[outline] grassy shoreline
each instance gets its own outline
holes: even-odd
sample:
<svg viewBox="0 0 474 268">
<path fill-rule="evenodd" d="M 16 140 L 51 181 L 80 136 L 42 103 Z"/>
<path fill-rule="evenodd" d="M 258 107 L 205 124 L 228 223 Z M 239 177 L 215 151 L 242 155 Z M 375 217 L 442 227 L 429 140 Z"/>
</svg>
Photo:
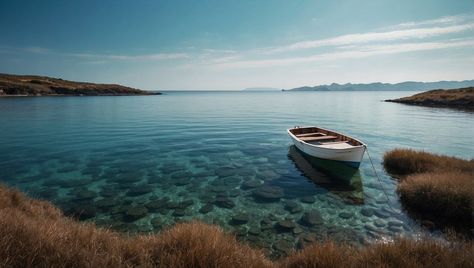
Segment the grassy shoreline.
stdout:
<svg viewBox="0 0 474 268">
<path fill-rule="evenodd" d="M 414 216 L 424 221 L 429 221 L 441 228 L 453 228 L 469 236 L 474 236 L 473 230 L 474 194 L 474 160 L 467 160 L 441 155 L 432 154 L 425 152 L 406 149 L 396 149 L 385 153 L 383 163 L 386 170 L 400 180 L 397 190 L 400 196 L 400 199 L 405 208 Z"/>
<path fill-rule="evenodd" d="M 99 228 L 92 224 L 75 221 L 62 215 L 61 211 L 48 202 L 31 199 L 15 190 L 0 185 L 0 267 L 247 267 L 378 267 L 382 266 L 399 267 L 474 267 L 474 243 L 470 241 L 458 241 L 444 242 L 426 238 L 415 241 L 401 238 L 393 242 L 377 243 L 364 247 L 357 247 L 329 242 L 311 245 L 282 259 L 271 261 L 262 251 L 237 241 L 233 235 L 224 233 L 219 227 L 196 222 L 178 224 L 158 234 L 130 236 Z"/>
</svg>

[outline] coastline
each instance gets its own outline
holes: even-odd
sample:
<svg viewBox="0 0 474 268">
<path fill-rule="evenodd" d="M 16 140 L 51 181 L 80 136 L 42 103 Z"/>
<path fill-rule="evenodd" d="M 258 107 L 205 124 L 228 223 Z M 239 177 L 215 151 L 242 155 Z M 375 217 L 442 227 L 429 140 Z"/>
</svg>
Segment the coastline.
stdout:
<svg viewBox="0 0 474 268">
<path fill-rule="evenodd" d="M 416 94 L 411 96 L 394 99 L 390 99 L 384 101 L 386 102 L 390 102 L 421 106 L 437 108 L 448 108 L 466 111 L 474 112 L 474 87 L 466 87 L 468 88 L 451 89 L 447 90 L 443 89 L 432 90 Z"/>
<path fill-rule="evenodd" d="M 108 96 L 148 96 L 159 95 L 163 95 L 163 93 L 159 92 L 153 92 L 155 93 L 134 94 L 90 94 L 86 95 L 82 94 L 53 94 L 33 95 L 24 94 L 6 95 L 0 95 L 0 98 L 13 98 L 17 97 L 21 98 L 26 97 L 87 97 Z"/>
<path fill-rule="evenodd" d="M 9 96 L 17 97 L 34 96 L 123 96 L 146 95 L 159 95 L 162 93 L 156 92 L 152 92 L 115 84 L 102 84 L 86 82 L 81 82 L 64 80 L 59 78 L 55 78 L 43 76 L 0 74 L 0 97 Z"/>
</svg>

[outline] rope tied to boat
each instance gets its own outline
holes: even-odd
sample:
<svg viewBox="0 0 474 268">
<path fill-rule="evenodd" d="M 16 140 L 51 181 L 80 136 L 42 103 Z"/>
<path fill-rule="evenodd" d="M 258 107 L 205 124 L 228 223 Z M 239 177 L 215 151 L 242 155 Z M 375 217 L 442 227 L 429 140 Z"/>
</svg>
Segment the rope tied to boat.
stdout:
<svg viewBox="0 0 474 268">
<path fill-rule="evenodd" d="M 377 170 L 376 172 L 375 166 L 371 157 L 367 146 L 365 145 L 364 145 L 372 167 L 372 169 L 375 175 L 382 190 L 387 200 L 387 203 L 389 207 L 393 210 L 395 209 L 390 205 L 390 200 L 386 191 L 385 188 L 384 188 L 380 178 L 378 175 Z"/>
</svg>

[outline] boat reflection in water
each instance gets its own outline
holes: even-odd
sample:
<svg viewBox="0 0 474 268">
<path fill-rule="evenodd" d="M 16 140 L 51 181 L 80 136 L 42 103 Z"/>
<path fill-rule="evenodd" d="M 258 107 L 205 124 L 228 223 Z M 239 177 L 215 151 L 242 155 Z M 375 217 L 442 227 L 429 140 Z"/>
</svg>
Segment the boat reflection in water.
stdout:
<svg viewBox="0 0 474 268">
<path fill-rule="evenodd" d="M 336 161 L 334 161 L 312 157 L 303 153 L 295 146 L 291 145 L 289 148 L 288 156 L 294 163 L 298 170 L 302 172 L 302 174 L 314 183 L 339 196 L 346 202 L 354 204 L 364 204 L 364 199 L 362 181 L 360 173 L 358 169 L 355 169 Z"/>
</svg>

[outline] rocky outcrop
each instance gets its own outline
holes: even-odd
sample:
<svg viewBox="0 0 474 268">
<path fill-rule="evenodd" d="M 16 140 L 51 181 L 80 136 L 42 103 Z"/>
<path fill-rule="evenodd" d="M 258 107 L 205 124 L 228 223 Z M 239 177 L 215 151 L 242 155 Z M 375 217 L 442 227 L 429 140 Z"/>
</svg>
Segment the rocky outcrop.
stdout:
<svg viewBox="0 0 474 268">
<path fill-rule="evenodd" d="M 441 89 L 428 91 L 410 96 L 397 99 L 389 100 L 385 100 L 388 102 L 394 102 L 415 105 L 434 107 L 440 107 L 453 108 L 457 109 L 474 111 L 474 87 L 469 87 L 465 88 L 445 90 Z"/>
<path fill-rule="evenodd" d="M 0 96 L 16 95 L 31 96 L 54 96 L 58 95 L 89 96 L 99 96 L 104 95 L 108 96 L 121 95 L 157 95 L 162 93 L 151 92 L 137 89 L 115 84 L 97 84 L 93 83 L 69 81 L 61 79 L 41 76 L 19 75 L 0 74 Z"/>
</svg>

